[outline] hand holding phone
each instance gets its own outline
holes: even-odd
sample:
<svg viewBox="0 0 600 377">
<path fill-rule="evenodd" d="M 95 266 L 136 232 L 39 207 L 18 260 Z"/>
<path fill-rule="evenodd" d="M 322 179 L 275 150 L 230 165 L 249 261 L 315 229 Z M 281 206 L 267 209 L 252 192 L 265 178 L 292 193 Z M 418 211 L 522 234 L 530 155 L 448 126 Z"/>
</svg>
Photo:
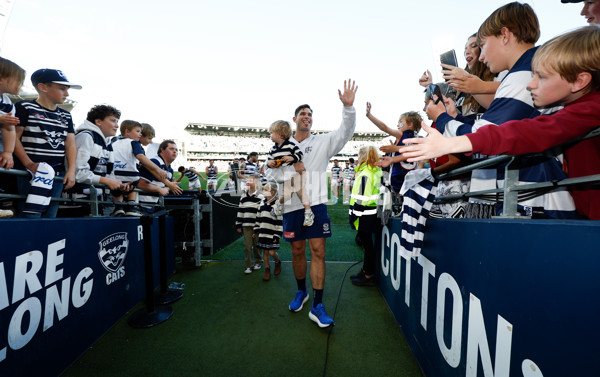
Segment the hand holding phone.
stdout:
<svg viewBox="0 0 600 377">
<path fill-rule="evenodd" d="M 445 52 L 440 55 L 440 63 L 445 64 L 451 65 L 456 67 L 458 64 L 456 56 L 455 51 L 453 48 L 452 50 Z"/>
<path fill-rule="evenodd" d="M 455 51 L 453 48 L 452 50 L 445 52 L 440 55 L 440 63 L 450 65 L 456 67 L 458 66 L 457 58 L 456 57 Z M 446 82 L 450 80 L 446 79 L 445 79 Z"/>
</svg>

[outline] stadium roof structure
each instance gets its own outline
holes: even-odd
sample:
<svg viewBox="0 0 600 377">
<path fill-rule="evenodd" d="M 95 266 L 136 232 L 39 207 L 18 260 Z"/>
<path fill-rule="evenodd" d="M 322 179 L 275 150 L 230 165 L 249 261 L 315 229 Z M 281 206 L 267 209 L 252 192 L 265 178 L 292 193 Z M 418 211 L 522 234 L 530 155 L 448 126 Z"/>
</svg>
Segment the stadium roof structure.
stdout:
<svg viewBox="0 0 600 377">
<path fill-rule="evenodd" d="M 184 130 L 192 135 L 228 136 L 239 136 L 265 138 L 269 138 L 269 133 L 267 127 L 247 127 L 227 125 L 220 125 L 204 123 L 189 123 Z M 351 140 L 360 140 L 371 141 L 374 139 L 386 138 L 388 134 L 381 132 L 355 132 Z M 320 134 L 329 132 L 331 131 L 317 130 L 312 130 L 312 134 Z"/>
</svg>

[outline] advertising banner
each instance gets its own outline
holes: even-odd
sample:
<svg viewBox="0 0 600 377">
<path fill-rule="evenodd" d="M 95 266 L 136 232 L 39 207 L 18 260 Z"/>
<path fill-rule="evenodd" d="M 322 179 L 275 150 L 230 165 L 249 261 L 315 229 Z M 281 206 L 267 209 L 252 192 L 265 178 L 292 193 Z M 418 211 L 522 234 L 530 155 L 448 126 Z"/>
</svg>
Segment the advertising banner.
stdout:
<svg viewBox="0 0 600 377">
<path fill-rule="evenodd" d="M 2 220 L 0 230 L 1 240 L 0 253 L 0 376 L 51 376 L 60 374 L 133 307 L 144 299 L 145 291 L 143 233 L 139 218 L 83 218 L 79 219 Z M 154 220 L 152 231 L 154 285 L 158 285 L 159 249 L 158 219 Z M 172 221 L 167 217 L 167 252 L 173 261 Z M 171 276 L 174 265 L 172 261 L 168 270 Z"/>
<path fill-rule="evenodd" d="M 600 222 L 590 221 L 514 220 L 478 220 L 436 219 L 428 221 L 421 255 L 413 258 L 400 247 L 401 221 L 393 218 L 384 229 L 380 241 L 379 286 L 425 375 L 429 377 L 462 376 L 508 377 L 593 376 L 600 370 L 597 340 L 600 335 L 600 301 L 598 295 L 600 288 L 598 241 L 600 237 Z"/>
</svg>

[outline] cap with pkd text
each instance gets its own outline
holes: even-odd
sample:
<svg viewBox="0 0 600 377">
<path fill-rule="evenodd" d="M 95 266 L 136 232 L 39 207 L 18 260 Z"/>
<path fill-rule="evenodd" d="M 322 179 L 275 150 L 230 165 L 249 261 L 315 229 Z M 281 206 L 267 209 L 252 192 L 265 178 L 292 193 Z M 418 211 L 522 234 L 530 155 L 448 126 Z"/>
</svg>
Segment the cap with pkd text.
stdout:
<svg viewBox="0 0 600 377">
<path fill-rule="evenodd" d="M 577 3 L 582 2 L 585 0 L 561 0 L 562 3 Z"/>
<path fill-rule="evenodd" d="M 42 83 L 47 83 L 51 82 L 55 83 L 69 86 L 73 89 L 81 89 L 83 86 L 69 82 L 67 78 L 63 72 L 59 70 L 53 69 L 46 69 L 40 69 L 34 72 L 31 76 L 31 80 L 34 87 L 37 87 L 37 84 Z"/>
</svg>

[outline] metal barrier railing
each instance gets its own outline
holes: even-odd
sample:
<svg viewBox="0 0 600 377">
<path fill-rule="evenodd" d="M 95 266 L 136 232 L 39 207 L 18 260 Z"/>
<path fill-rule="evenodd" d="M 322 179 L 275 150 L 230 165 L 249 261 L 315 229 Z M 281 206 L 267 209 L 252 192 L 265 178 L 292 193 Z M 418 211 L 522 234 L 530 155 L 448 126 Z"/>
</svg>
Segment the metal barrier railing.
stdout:
<svg viewBox="0 0 600 377">
<path fill-rule="evenodd" d="M 540 190 L 547 190 L 562 187 L 566 187 L 575 185 L 600 183 L 600 174 L 560 180 L 549 181 L 532 184 L 519 185 L 519 163 L 523 157 L 527 157 L 544 155 L 546 153 L 537 153 L 524 155 L 512 156 L 506 155 L 493 157 L 462 167 L 453 170 L 449 172 L 437 175 L 436 178 L 442 180 L 454 177 L 477 169 L 494 167 L 506 163 L 505 167 L 504 188 L 477 191 L 473 191 L 466 193 L 449 195 L 436 197 L 436 202 L 441 202 L 452 201 L 471 197 L 480 198 L 493 195 L 496 201 L 503 201 L 503 213 L 497 217 L 506 218 L 522 218 L 517 211 L 518 197 L 518 192 L 532 192 Z M 600 136 L 600 127 L 589 133 L 546 151 L 554 155 L 560 153 L 565 148 L 573 145 L 583 140 Z"/>
<path fill-rule="evenodd" d="M 99 199 L 98 189 L 108 189 L 108 187 L 99 183 L 98 185 L 83 185 L 90 190 L 89 199 L 82 198 L 52 197 L 50 201 L 56 201 L 73 204 L 79 203 L 84 204 L 90 204 L 90 216 L 95 217 L 102 217 L 103 215 L 99 213 L 100 205 L 114 205 L 113 201 Z M 164 198 L 152 192 L 149 192 L 138 189 L 134 189 L 133 191 L 149 196 L 158 196 L 158 203 L 148 202 L 140 202 L 145 206 L 163 209 L 164 207 Z M 28 177 L 31 176 L 29 172 L 22 170 L 13 169 L 7 170 L 3 168 L 0 168 L 0 174 Z M 24 200 L 27 199 L 25 195 L 12 194 L 0 192 L 0 198 Z M 55 179 L 62 180 L 62 177 L 55 177 Z"/>
<path fill-rule="evenodd" d="M 519 192 L 532 192 L 576 185 L 600 183 L 600 174 L 595 175 L 529 184 L 519 185 L 519 163 L 523 157 L 539 156 L 545 153 L 538 153 L 516 156 L 497 156 L 462 167 L 458 168 L 446 173 L 436 175 L 436 178 L 442 180 L 451 178 L 462 174 L 471 172 L 476 169 L 495 167 L 505 163 L 504 188 L 476 191 L 466 193 L 442 196 L 436 197 L 435 202 L 451 201 L 468 198 L 486 198 L 503 202 L 503 213 L 498 217 L 507 218 L 521 217 L 517 210 Z M 107 188 L 103 185 L 90 185 L 90 199 L 54 197 L 50 200 L 71 203 L 91 203 L 91 216 L 99 217 L 99 204 L 111 205 L 115 202 L 98 200 L 97 188 Z M 562 149 L 573 145 L 582 140 L 600 136 L 600 127 L 589 133 L 547 151 L 555 155 L 559 153 Z M 14 169 L 8 170 L 0 168 L 0 173 L 21 176 L 30 176 L 28 172 Z M 0 193 L 0 198 L 19 199 L 24 200 L 26 196 L 4 193 Z M 159 196 L 158 204 L 143 202 L 148 206 L 164 208 L 164 198 Z M 157 194 L 135 189 L 136 192 L 151 196 L 158 196 Z M 63 179 L 59 177 L 55 179 Z"/>
</svg>

